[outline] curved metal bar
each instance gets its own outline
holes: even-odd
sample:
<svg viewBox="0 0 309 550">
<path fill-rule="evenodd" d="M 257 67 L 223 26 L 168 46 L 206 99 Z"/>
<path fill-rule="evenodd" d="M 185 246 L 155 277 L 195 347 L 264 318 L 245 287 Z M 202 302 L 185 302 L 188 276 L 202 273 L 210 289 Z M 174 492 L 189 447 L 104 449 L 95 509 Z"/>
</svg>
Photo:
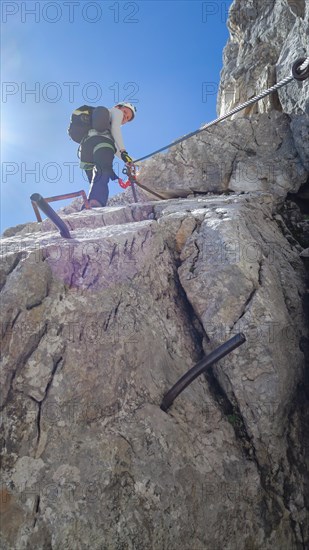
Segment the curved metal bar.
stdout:
<svg viewBox="0 0 309 550">
<path fill-rule="evenodd" d="M 303 81 L 309 78 L 309 57 L 305 58 L 301 58 L 299 59 L 293 64 L 292 69 L 292 74 L 294 79 L 298 81 Z"/>
<path fill-rule="evenodd" d="M 66 224 L 46 201 L 39 193 L 33 193 L 30 198 L 33 204 L 40 208 L 59 230 L 62 237 L 67 238 L 71 238 L 70 232 Z"/>
<path fill-rule="evenodd" d="M 164 396 L 160 406 L 161 410 L 166 412 L 178 395 L 202 373 L 202 372 L 241 345 L 246 341 L 245 335 L 243 333 L 239 333 L 206 356 L 180 378 L 175 384 Z"/>
</svg>

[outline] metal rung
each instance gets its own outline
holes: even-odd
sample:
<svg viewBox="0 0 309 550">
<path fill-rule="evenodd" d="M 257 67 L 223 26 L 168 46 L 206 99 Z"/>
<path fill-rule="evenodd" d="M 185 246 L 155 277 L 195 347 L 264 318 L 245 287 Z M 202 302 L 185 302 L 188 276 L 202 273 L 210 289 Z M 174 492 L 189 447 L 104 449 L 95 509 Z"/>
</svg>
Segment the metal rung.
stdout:
<svg viewBox="0 0 309 550">
<path fill-rule="evenodd" d="M 37 218 L 39 217 L 41 218 L 38 208 L 39 208 L 43 211 L 59 230 L 62 237 L 67 238 L 71 238 L 69 229 L 65 223 L 60 217 L 53 209 L 48 203 L 46 199 L 45 199 L 38 193 L 33 193 L 30 198 L 35 212 L 36 212 Z M 37 221 L 42 221 L 41 219 Z"/>
<path fill-rule="evenodd" d="M 76 197 L 78 196 L 82 196 L 84 204 L 86 209 L 90 209 L 90 206 L 86 195 L 84 190 L 81 190 L 76 192 L 45 198 L 44 199 L 47 203 L 55 201 L 63 200 Z M 32 205 L 38 222 L 42 222 L 42 219 L 39 211 L 36 204 L 35 205 L 35 201 L 32 201 Z"/>
<path fill-rule="evenodd" d="M 161 410 L 166 412 L 178 395 L 202 373 L 209 367 L 221 359 L 246 341 L 245 335 L 243 333 L 239 333 L 217 348 L 208 355 L 206 356 L 182 376 L 164 396 L 160 406 Z"/>
</svg>

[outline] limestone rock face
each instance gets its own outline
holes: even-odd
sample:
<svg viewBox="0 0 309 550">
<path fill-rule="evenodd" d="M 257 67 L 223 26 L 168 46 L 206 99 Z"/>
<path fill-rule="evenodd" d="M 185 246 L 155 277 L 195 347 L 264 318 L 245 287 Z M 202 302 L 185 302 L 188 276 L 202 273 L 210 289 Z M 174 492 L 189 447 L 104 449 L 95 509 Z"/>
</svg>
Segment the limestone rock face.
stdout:
<svg viewBox="0 0 309 550">
<path fill-rule="evenodd" d="M 241 0 L 234 0 L 230 8 L 228 24 L 230 32 L 230 37 L 224 51 L 223 61 L 224 61 L 218 97 L 218 111 L 220 115 L 229 111 L 237 105 L 246 101 L 290 74 L 292 64 L 299 58 L 308 56 L 309 48 L 308 32 L 309 18 L 309 4 L 304 0 L 249 0 L 245 2 Z M 279 110 L 289 114 L 302 113 L 309 115 L 309 80 L 302 83 L 292 82 L 275 93 L 249 107 L 246 113 L 261 113 L 273 110 Z"/>
<path fill-rule="evenodd" d="M 159 154 L 141 163 L 140 176 L 141 183 L 155 190 L 167 198 L 188 196 L 192 193 L 219 193 L 226 190 L 241 191 L 264 191 L 274 193 L 278 203 L 289 193 L 296 193 L 301 185 L 307 181 L 309 175 L 308 164 L 309 79 L 303 82 L 294 81 L 234 116 L 234 120 L 228 119 L 171 148 L 165 153 Z M 309 55 L 308 29 L 309 25 L 309 3 L 303 0 L 234 0 L 230 9 L 228 24 L 230 36 L 223 55 L 224 63 L 217 102 L 218 116 L 223 115 L 291 74 L 292 64 L 298 59 Z"/>
<path fill-rule="evenodd" d="M 63 217 L 71 230 L 72 239 L 64 240 L 47 221 L 27 227 L 4 239 L 1 271 L 2 335 L 2 367 L 1 372 L 4 446 L 2 547 L 8 550 L 78 548 L 111 549 L 119 548 L 170 549 L 296 548 L 300 540 L 308 541 L 305 476 L 309 448 L 299 389 L 304 376 L 304 355 L 301 349 L 305 331 L 301 302 L 305 289 L 300 249 L 284 237 L 273 212 L 274 198 L 269 194 L 256 194 L 178 199 L 136 205 L 129 220 L 129 207 L 113 207 Z M 190 385 L 165 414 L 159 407 L 164 394 L 198 360 L 239 331 L 245 333 L 247 342 Z"/>
<path fill-rule="evenodd" d="M 225 48 L 223 57 L 224 65 L 221 75 L 220 87 L 217 102 L 218 113 L 221 115 L 258 94 L 291 74 L 291 68 L 296 59 L 309 56 L 309 40 L 308 36 L 309 18 L 309 3 L 305 0 L 250 0 L 246 2 L 235 0 L 230 9 L 228 25 L 230 32 L 230 38 Z M 291 128 L 294 141 L 296 146 L 305 139 L 306 161 L 300 152 L 301 159 L 308 172 L 308 131 L 309 109 L 309 80 L 302 82 L 294 81 L 239 113 L 237 117 L 254 113 L 262 113 L 275 111 L 280 111 L 289 115 L 292 121 Z M 297 115 L 297 123 L 293 123 Z"/>
<path fill-rule="evenodd" d="M 165 197 L 186 196 L 191 193 L 214 193 L 230 191 L 260 191 L 271 192 L 279 203 L 285 198 L 288 192 L 297 192 L 301 185 L 306 182 L 308 175 L 308 150 L 302 137 L 308 129 L 308 120 L 302 117 L 295 119 L 293 128 L 297 129 L 297 146 L 294 140 L 290 125 L 290 117 L 272 110 L 272 113 L 224 121 L 220 124 L 171 148 L 169 152 L 159 154 L 140 164 L 139 180 L 150 189 L 153 189 Z"/>
</svg>

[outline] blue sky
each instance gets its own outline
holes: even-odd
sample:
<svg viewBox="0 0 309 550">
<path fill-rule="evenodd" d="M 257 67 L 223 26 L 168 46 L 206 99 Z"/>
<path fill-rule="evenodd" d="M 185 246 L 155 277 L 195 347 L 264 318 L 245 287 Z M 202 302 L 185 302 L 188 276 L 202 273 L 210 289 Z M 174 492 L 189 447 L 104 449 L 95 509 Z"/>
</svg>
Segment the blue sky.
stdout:
<svg viewBox="0 0 309 550">
<path fill-rule="evenodd" d="M 128 153 L 135 158 L 145 155 L 196 129 L 216 117 L 216 99 L 222 65 L 222 52 L 228 38 L 227 17 L 232 0 L 113 1 L 103 0 L 1 1 L 2 55 L 1 140 L 1 231 L 10 226 L 35 220 L 29 197 L 35 191 L 46 197 L 84 189 L 87 193 L 89 185 L 78 166 L 77 145 L 69 139 L 67 132 L 71 111 L 83 104 L 112 106 L 118 101 L 130 101 L 137 106 L 136 121 L 123 127 L 124 140 Z M 110 182 L 110 196 L 122 191 L 117 183 Z M 122 164 L 119 160 L 114 168 L 121 175 Z M 53 203 L 56 208 L 68 203 Z"/>
</svg>

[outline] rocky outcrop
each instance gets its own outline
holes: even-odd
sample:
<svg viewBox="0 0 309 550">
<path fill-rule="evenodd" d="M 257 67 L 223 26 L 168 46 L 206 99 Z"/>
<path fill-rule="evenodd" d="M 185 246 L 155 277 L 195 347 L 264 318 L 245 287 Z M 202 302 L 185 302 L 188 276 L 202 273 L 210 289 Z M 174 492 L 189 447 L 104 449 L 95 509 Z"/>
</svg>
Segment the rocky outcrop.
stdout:
<svg viewBox="0 0 309 550">
<path fill-rule="evenodd" d="M 174 147 L 166 154 L 159 154 L 141 164 L 139 176 L 141 182 L 166 197 L 185 196 L 192 193 L 218 193 L 234 191 L 260 191 L 271 192 L 280 204 L 289 192 L 297 192 L 302 184 L 306 182 L 309 174 L 306 161 L 308 153 L 302 140 L 298 140 L 298 150 L 295 144 L 290 126 L 290 117 L 274 111 L 268 114 L 258 115 L 226 121 Z M 305 121 L 297 122 L 305 129 Z"/>
<path fill-rule="evenodd" d="M 182 199 L 135 205 L 135 215 L 128 219 L 129 207 L 116 207 L 70 215 L 65 220 L 72 230 L 72 240 L 65 240 L 44 221 L 3 240 L 2 286 L 3 335 L 2 404 L 6 444 L 3 465 L 3 547 L 7 549 L 35 548 L 142 548 L 146 549 L 179 548 L 290 548 L 306 539 L 305 466 L 309 449 L 300 414 L 299 388 L 304 376 L 304 356 L 299 346 L 305 335 L 301 301 L 305 290 L 300 249 L 286 239 L 273 215 L 273 197 L 265 194 Z M 246 334 L 247 343 L 186 389 L 167 414 L 160 410 L 161 398 L 176 380 L 205 354 L 240 330 Z"/>
<path fill-rule="evenodd" d="M 309 115 L 309 80 L 302 82 L 293 82 L 237 114 L 232 121 L 228 119 L 169 149 L 167 153 L 157 155 L 141 163 L 140 172 L 140 181 L 168 198 L 199 193 L 231 191 L 265 191 L 274 193 L 280 205 L 289 193 L 296 193 L 301 185 L 309 179 L 308 126 Z M 217 104 L 218 116 L 222 115 L 273 85 L 290 74 L 293 62 L 308 55 L 309 49 L 308 35 L 309 15 L 309 4 L 302 1 L 276 0 L 234 0 L 230 9 L 228 22 L 230 37 L 223 55 L 224 66 L 222 72 Z"/>
<path fill-rule="evenodd" d="M 230 32 L 230 37 L 224 51 L 223 60 L 224 64 L 221 76 L 217 105 L 219 116 L 227 112 L 236 106 L 253 97 L 291 74 L 291 67 L 296 60 L 309 55 L 308 27 L 309 23 L 309 3 L 304 0 L 283 0 L 277 1 L 251 0 L 247 3 L 240 0 L 234 0 L 229 13 L 228 25 Z M 283 112 L 289 116 L 292 138 L 308 177 L 309 155 L 308 141 L 309 131 L 309 80 L 302 82 L 293 81 L 235 116 L 240 117 L 260 113 Z M 290 192 L 295 193 L 291 186 Z"/>
<path fill-rule="evenodd" d="M 260 93 L 264 89 L 269 88 L 282 79 L 291 74 L 292 64 L 299 58 L 307 56 L 309 51 L 308 33 L 309 17 L 309 4 L 304 0 L 250 0 L 246 2 L 242 0 L 234 0 L 230 8 L 228 24 L 230 37 L 224 51 L 223 60 L 223 66 L 217 103 L 218 111 L 220 115 Z M 245 114 L 262 113 L 277 110 L 290 114 L 309 114 L 309 80 L 303 83 L 293 82 L 282 88 L 277 92 L 247 108 Z"/>
</svg>

